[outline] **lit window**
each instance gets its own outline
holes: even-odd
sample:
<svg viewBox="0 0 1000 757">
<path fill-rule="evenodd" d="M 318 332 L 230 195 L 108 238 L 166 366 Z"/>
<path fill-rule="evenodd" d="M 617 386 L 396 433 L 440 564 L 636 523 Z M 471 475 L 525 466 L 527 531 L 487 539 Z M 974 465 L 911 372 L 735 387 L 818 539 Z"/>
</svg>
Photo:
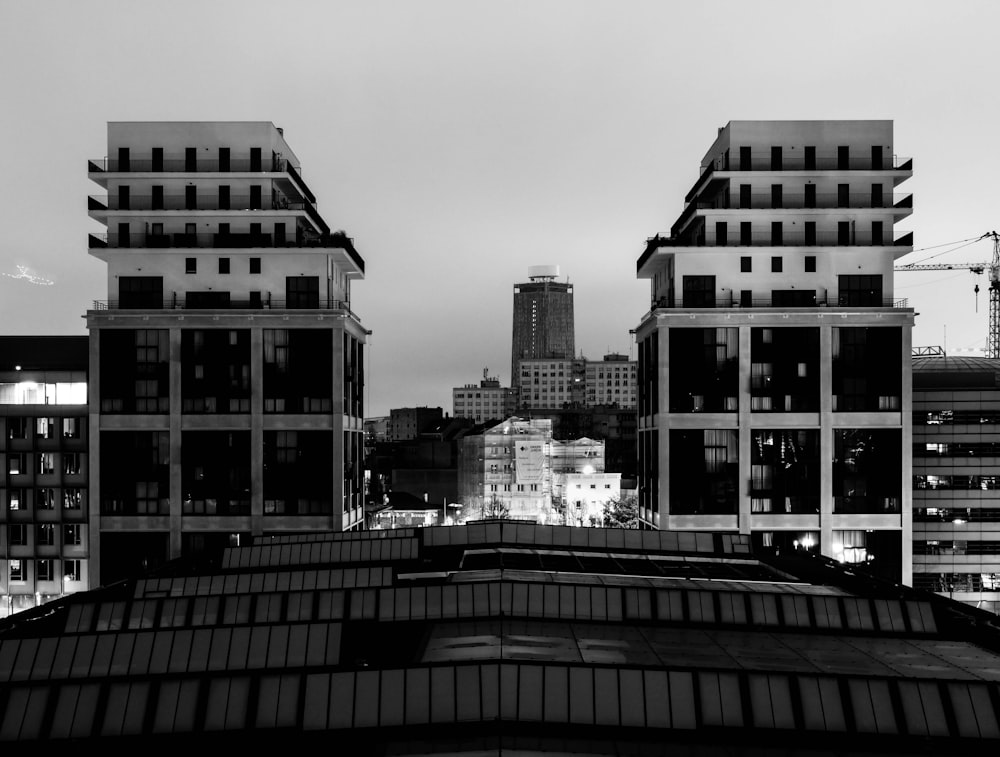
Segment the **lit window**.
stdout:
<svg viewBox="0 0 1000 757">
<path fill-rule="evenodd" d="M 24 564 L 22 560 L 18 559 L 11 559 L 9 562 L 9 580 L 13 582 L 16 581 L 25 581 L 24 572 Z"/>
<path fill-rule="evenodd" d="M 82 580 L 82 571 L 81 560 L 75 559 L 63 560 L 63 566 L 64 580 L 68 582 L 78 582 Z"/>
</svg>

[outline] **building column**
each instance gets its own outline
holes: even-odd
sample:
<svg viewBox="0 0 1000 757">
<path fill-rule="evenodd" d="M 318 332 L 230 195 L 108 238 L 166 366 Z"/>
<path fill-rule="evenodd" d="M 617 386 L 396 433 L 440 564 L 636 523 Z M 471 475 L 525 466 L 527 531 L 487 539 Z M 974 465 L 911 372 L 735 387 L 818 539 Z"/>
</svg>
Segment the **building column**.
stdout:
<svg viewBox="0 0 1000 757">
<path fill-rule="evenodd" d="M 264 361 L 263 348 L 263 328 L 253 325 L 250 330 L 250 372 L 251 394 L 250 416 L 251 426 L 250 452 L 251 516 L 251 532 L 254 537 L 263 535 L 263 446 L 264 418 L 263 365 Z"/>
<path fill-rule="evenodd" d="M 100 468 L 101 464 L 100 423 L 101 418 L 100 385 L 100 329 L 89 327 L 89 333 L 88 416 L 87 446 L 88 458 L 88 483 L 86 495 L 87 517 L 87 577 L 82 589 L 89 590 L 96 587 L 100 573 L 100 547 L 101 487 Z M 62 503 L 57 501 L 56 506 L 61 509 Z"/>
<path fill-rule="evenodd" d="M 739 420 L 738 431 L 738 474 L 739 478 L 738 495 L 738 533 L 750 535 L 751 531 L 751 504 L 750 491 L 752 452 L 751 374 L 752 375 L 751 326 L 740 326 L 738 330 L 738 416 Z"/>
<path fill-rule="evenodd" d="M 832 517 L 834 509 L 833 474 L 834 444 L 833 414 L 832 349 L 832 326 L 822 323 L 824 316 L 820 314 L 821 324 L 819 331 L 820 339 L 820 423 L 819 436 L 821 468 L 820 485 L 820 552 L 828 556 L 833 556 L 833 540 Z"/>
<path fill-rule="evenodd" d="M 911 586 L 913 578 L 913 540 L 912 525 L 913 519 L 912 476 L 912 443 L 913 439 L 912 424 L 912 397 L 913 393 L 912 376 L 912 321 L 902 328 L 902 350 L 901 403 L 900 407 L 901 417 L 902 466 L 901 539 L 901 583 Z"/>
<path fill-rule="evenodd" d="M 182 329 L 172 328 L 168 330 L 169 374 L 169 458 L 170 462 L 169 535 L 169 559 L 180 558 L 182 551 L 183 503 L 184 493 L 182 489 L 182 389 L 181 355 Z"/>
</svg>

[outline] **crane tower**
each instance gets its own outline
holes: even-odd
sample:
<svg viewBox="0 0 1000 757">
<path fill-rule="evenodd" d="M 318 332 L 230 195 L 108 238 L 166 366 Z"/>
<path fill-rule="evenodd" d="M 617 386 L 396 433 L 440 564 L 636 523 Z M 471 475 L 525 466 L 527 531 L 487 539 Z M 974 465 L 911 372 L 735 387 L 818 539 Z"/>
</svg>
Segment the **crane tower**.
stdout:
<svg viewBox="0 0 1000 757">
<path fill-rule="evenodd" d="M 1000 359 L 1000 235 L 994 230 L 983 236 L 993 236 L 993 251 L 992 260 L 989 269 L 990 283 L 989 306 L 989 327 L 986 354 L 987 358 Z"/>
</svg>

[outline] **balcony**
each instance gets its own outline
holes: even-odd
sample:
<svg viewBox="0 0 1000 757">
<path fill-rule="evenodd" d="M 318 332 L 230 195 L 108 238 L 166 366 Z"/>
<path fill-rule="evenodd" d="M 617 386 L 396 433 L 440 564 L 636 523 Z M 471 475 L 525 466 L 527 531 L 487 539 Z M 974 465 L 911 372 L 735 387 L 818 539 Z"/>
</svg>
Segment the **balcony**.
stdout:
<svg viewBox="0 0 1000 757">
<path fill-rule="evenodd" d="M 272 298 L 269 293 L 259 299 L 230 299 L 227 292 L 213 292 L 216 296 L 210 303 L 196 297 L 197 293 L 175 293 L 168 299 L 150 298 L 136 302 L 131 301 L 124 303 L 118 300 L 92 301 L 94 311 L 173 310 L 196 311 L 241 310 L 264 311 L 313 310 L 337 310 L 346 312 L 349 317 L 360 323 L 358 316 L 351 311 L 348 301 L 321 297 L 302 297 L 294 299 L 280 299 Z"/>
<path fill-rule="evenodd" d="M 771 192 L 755 193 L 741 197 L 735 191 L 729 196 L 723 196 L 711 201 L 700 201 L 688 205 L 698 210 L 726 210 L 759 209 L 766 210 L 785 209 L 796 210 L 829 209 L 894 209 L 907 210 L 912 209 L 912 193 L 888 193 L 884 195 L 874 195 L 870 192 L 844 193 L 824 193 L 807 196 L 803 193 L 783 193 L 781 197 L 775 197 Z"/>
<path fill-rule="evenodd" d="M 813 296 L 806 299 L 790 300 L 785 294 L 777 297 L 744 299 L 736 297 L 699 298 L 695 301 L 679 301 L 673 298 L 663 297 L 652 301 L 650 310 L 663 309 L 688 309 L 697 308 L 738 309 L 742 310 L 751 309 L 774 308 L 782 310 L 804 308 L 829 307 L 909 309 L 908 299 L 890 299 L 875 297 L 858 299 L 852 295 L 837 296 L 833 295 Z M 796 290 L 800 295 L 805 294 L 808 290 Z"/>
<path fill-rule="evenodd" d="M 773 160 L 770 152 L 762 149 L 752 154 L 749 163 L 740 160 L 739 155 L 732 155 L 728 166 L 720 159 L 715 162 L 714 170 L 739 172 L 756 171 L 774 172 L 779 171 L 894 171 L 911 172 L 913 168 L 913 158 L 894 155 L 877 160 L 868 152 L 857 155 L 844 155 L 836 150 L 815 151 L 813 159 L 808 160 L 804 150 L 784 151 L 778 160 Z"/>
</svg>

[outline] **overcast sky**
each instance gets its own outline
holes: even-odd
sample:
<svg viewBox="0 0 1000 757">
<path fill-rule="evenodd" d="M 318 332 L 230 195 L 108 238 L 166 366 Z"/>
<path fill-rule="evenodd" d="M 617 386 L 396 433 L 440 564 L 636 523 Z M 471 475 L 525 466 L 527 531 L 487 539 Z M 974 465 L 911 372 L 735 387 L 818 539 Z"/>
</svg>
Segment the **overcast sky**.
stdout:
<svg viewBox="0 0 1000 757">
<path fill-rule="evenodd" d="M 914 214 L 896 226 L 914 232 L 916 251 L 900 262 L 989 262 L 993 249 L 989 240 L 960 245 L 998 227 L 998 91 L 1000 3 L 987 1 L 696 2 L 411 0 L 305 1 L 0 0 L 0 130 L 7 179 L 0 185 L 0 334 L 84 334 L 86 308 L 107 296 L 104 264 L 87 254 L 87 232 L 102 230 L 87 215 L 86 195 L 101 192 L 86 176 L 86 159 L 104 157 L 108 120 L 267 120 L 283 128 L 330 228 L 345 229 L 366 261 L 367 276 L 353 287 L 352 306 L 371 333 L 366 415 L 384 415 L 390 408 L 425 405 L 451 412 L 451 387 L 480 381 L 484 370 L 509 383 L 512 289 L 532 265 L 557 265 L 575 286 L 577 351 L 594 360 L 609 352 L 636 354 L 629 335 L 649 306 L 649 282 L 635 278 L 635 264 L 647 237 L 671 227 L 718 128 L 735 119 L 892 119 L 897 154 L 914 158 L 914 177 L 899 188 L 914 194 Z M 960 271 L 896 274 L 896 295 L 918 310 L 913 345 L 945 345 L 951 354 L 984 348 L 987 334 L 988 277 Z M 19 266 L 53 286 L 38 285 L 19 275 Z"/>
</svg>

